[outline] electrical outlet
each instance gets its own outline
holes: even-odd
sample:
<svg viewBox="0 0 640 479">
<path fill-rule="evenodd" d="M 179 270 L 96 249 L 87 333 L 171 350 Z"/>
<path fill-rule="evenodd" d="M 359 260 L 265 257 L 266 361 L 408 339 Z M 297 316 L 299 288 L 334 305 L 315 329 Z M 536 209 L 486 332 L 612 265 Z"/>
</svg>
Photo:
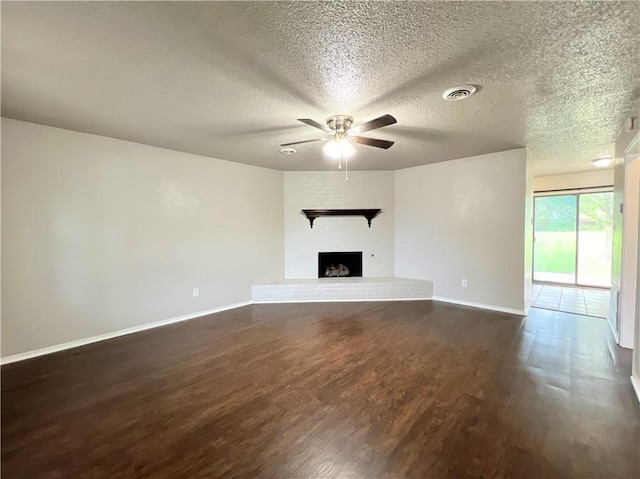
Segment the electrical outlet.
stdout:
<svg viewBox="0 0 640 479">
<path fill-rule="evenodd" d="M 194 288 L 193 291 L 193 297 L 198 297 L 199 295 L 199 288 Z"/>
<path fill-rule="evenodd" d="M 462 279 L 461 283 L 462 287 L 466 288 L 468 286 L 467 279 Z"/>
</svg>

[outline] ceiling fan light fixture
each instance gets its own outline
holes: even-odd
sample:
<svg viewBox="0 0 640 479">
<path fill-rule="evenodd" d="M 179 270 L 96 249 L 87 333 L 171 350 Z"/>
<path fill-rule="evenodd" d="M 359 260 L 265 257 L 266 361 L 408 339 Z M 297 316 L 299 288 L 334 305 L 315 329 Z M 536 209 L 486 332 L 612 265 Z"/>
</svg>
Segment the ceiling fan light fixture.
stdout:
<svg viewBox="0 0 640 479">
<path fill-rule="evenodd" d="M 609 166 L 612 162 L 614 160 L 610 157 L 603 157 L 592 160 L 592 164 L 597 167 L 600 168 L 605 168 Z"/>
<path fill-rule="evenodd" d="M 346 138 L 342 137 L 340 138 L 333 138 L 323 147 L 323 151 L 332 158 L 337 159 L 343 157 L 350 157 L 355 153 L 355 149 L 352 144 L 352 141 Z"/>
</svg>

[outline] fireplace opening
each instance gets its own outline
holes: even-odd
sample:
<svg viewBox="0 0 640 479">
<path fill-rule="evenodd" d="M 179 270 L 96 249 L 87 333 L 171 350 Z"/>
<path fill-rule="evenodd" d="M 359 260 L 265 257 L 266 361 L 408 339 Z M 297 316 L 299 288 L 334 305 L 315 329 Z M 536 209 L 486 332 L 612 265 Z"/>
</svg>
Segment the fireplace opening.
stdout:
<svg viewBox="0 0 640 479">
<path fill-rule="evenodd" d="M 362 252 L 318 252 L 318 278 L 329 277 L 362 277 Z"/>
</svg>

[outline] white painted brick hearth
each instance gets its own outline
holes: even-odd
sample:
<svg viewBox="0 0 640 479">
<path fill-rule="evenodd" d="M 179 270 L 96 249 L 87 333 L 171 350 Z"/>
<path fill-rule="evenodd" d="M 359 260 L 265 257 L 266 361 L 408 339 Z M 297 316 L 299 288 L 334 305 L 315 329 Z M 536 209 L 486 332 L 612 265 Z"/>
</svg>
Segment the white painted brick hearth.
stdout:
<svg viewBox="0 0 640 479">
<path fill-rule="evenodd" d="M 433 294 L 433 287 L 431 281 L 400 278 L 318 278 L 305 280 L 301 279 L 295 280 L 291 279 L 273 283 L 252 286 L 253 303 L 290 302 L 339 301 L 367 301 L 421 299 L 431 299 Z"/>
<path fill-rule="evenodd" d="M 317 278 L 318 252 L 363 251 L 363 277 L 393 277 L 394 270 L 394 171 L 354 171 L 349 173 L 349 181 L 345 182 L 344 172 L 338 170 L 325 172 L 284 172 L 285 276 L 289 279 L 306 279 Z M 326 217 L 316 219 L 311 230 L 307 218 L 301 213 L 301 209 L 349 209 L 354 208 L 381 208 L 382 212 L 374 219 L 370 229 L 364 217 Z"/>
</svg>

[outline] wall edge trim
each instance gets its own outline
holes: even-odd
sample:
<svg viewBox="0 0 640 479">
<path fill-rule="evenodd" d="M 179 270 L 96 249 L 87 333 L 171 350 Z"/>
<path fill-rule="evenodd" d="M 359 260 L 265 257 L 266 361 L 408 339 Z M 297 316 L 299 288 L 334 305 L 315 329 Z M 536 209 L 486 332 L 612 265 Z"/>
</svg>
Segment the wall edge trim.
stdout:
<svg viewBox="0 0 640 479">
<path fill-rule="evenodd" d="M 611 319 L 609 313 L 606 318 L 615 341 L 617 345 L 620 345 L 620 340 L 619 336 Z"/>
<path fill-rule="evenodd" d="M 450 298 L 446 298 L 438 296 L 433 296 L 433 301 L 439 301 L 459 305 L 472 307 L 499 312 L 507 313 L 522 316 L 526 316 L 525 309 L 520 309 L 508 308 L 480 303 L 459 300 Z"/>
<path fill-rule="evenodd" d="M 630 377 L 631 383 L 632 385 L 639 403 L 640 403 L 640 381 L 633 376 L 633 375 Z"/>
<path fill-rule="evenodd" d="M 344 302 L 378 302 L 401 301 L 428 301 L 433 299 L 430 297 L 428 298 L 399 298 L 377 299 L 373 299 L 369 298 L 365 299 L 319 299 L 297 300 L 281 300 L 275 301 L 255 300 L 252 304 L 278 304 L 301 303 L 321 303 Z"/>
<path fill-rule="evenodd" d="M 3 365 L 26 360 L 66 350 L 107 340 L 175 323 L 185 321 L 236 308 L 251 305 L 253 302 L 249 300 L 202 311 L 145 324 L 85 338 L 37 349 L 0 358 L 0 364 Z"/>
</svg>

